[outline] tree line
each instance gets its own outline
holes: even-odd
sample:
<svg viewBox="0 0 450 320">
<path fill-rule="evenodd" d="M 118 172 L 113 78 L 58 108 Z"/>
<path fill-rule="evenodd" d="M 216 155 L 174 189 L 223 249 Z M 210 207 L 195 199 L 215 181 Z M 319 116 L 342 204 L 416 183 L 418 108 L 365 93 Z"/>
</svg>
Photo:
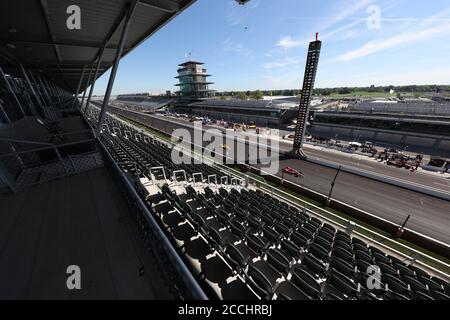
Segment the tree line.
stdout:
<svg viewBox="0 0 450 320">
<path fill-rule="evenodd" d="M 418 85 L 396 86 L 392 85 L 388 86 L 352 87 L 322 88 L 318 88 L 314 89 L 314 95 L 326 96 L 338 94 L 348 94 L 361 92 L 384 93 L 388 93 L 393 90 L 397 93 L 450 93 L 450 85 Z M 249 99 L 254 99 L 258 100 L 265 96 L 297 96 L 301 94 L 301 90 L 297 89 L 285 89 L 283 90 L 266 90 L 244 91 L 229 91 L 217 92 L 216 95 L 220 97 L 233 97 L 244 100 Z"/>
</svg>

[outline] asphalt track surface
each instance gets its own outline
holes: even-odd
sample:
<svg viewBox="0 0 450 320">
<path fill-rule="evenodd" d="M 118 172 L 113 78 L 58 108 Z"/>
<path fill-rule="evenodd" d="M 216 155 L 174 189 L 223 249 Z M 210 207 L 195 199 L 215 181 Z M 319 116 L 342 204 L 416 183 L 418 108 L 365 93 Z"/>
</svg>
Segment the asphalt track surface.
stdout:
<svg viewBox="0 0 450 320">
<path fill-rule="evenodd" d="M 405 227 L 445 243 L 450 243 L 450 202 L 389 184 L 377 181 L 357 175 L 341 171 L 338 176 L 333 190 L 332 197 L 338 200 L 398 224 L 402 223 L 408 215 L 412 215 Z M 311 157 L 315 157 L 357 167 L 367 170 L 447 191 L 450 191 L 450 181 L 442 178 L 417 172 L 410 172 L 406 170 L 392 167 L 372 161 L 359 160 L 353 159 L 347 155 L 340 155 L 306 147 L 307 154 Z M 281 156 L 280 161 L 280 168 L 287 166 L 300 170 L 304 174 L 304 178 L 298 178 L 284 174 L 285 179 L 326 195 L 330 192 L 331 182 L 336 174 L 336 170 L 331 168 L 302 160 L 289 158 Z M 193 132 L 192 124 L 183 120 L 168 118 L 163 116 L 147 115 L 124 111 L 110 106 L 110 111 L 119 113 L 133 120 L 137 120 L 151 127 L 170 134 L 176 129 L 183 127 Z M 280 143 L 280 150 L 290 150 L 291 146 L 287 143 Z M 237 142 L 234 149 L 243 148 Z"/>
</svg>

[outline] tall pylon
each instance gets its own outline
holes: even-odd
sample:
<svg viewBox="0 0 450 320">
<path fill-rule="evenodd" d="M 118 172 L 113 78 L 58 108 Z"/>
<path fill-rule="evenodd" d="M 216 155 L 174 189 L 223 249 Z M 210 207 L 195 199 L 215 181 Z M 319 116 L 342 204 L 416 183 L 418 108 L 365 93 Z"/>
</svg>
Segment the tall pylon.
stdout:
<svg viewBox="0 0 450 320">
<path fill-rule="evenodd" d="M 308 52 L 301 95 L 297 117 L 297 121 L 295 129 L 293 148 L 293 154 L 305 158 L 307 158 L 303 151 L 303 145 L 308 119 L 311 99 L 313 92 L 320 54 L 322 42 L 318 38 L 318 33 L 316 33 L 316 41 L 310 42 Z"/>
</svg>

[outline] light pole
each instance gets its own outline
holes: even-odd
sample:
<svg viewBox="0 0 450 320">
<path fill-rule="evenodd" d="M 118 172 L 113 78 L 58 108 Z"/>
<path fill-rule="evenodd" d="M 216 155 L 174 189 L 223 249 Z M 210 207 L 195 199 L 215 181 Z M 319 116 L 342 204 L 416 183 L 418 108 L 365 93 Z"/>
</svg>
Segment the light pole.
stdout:
<svg viewBox="0 0 450 320">
<path fill-rule="evenodd" d="M 338 169 L 335 176 L 334 177 L 334 178 L 331 183 L 331 186 L 330 191 L 328 197 L 326 201 L 326 205 L 328 206 L 330 204 L 331 200 L 332 193 L 335 185 L 336 180 L 341 170 L 341 164 L 338 168 Z"/>
</svg>

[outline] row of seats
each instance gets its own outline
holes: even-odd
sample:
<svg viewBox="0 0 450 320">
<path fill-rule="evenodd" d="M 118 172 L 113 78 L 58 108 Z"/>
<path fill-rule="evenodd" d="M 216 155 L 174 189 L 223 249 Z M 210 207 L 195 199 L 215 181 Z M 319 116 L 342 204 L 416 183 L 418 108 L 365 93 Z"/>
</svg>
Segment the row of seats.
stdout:
<svg viewBox="0 0 450 320">
<path fill-rule="evenodd" d="M 438 277 L 430 277 L 424 270 L 406 263 L 400 259 L 385 252 L 322 221 L 263 192 L 225 186 L 215 191 L 207 187 L 198 192 L 191 186 L 187 186 L 184 192 L 177 194 L 166 184 L 159 193 L 146 197 L 149 208 L 160 220 L 161 224 L 182 254 L 193 272 L 198 276 L 212 296 L 224 299 L 230 297 L 273 299 L 449 299 L 450 292 L 448 283 Z M 138 132 L 112 118 L 107 118 L 109 126 L 119 128 L 114 135 L 104 131 L 103 136 L 109 150 L 126 171 L 135 172 L 135 162 L 142 173 L 150 166 L 164 166 L 170 174 L 176 170 L 185 170 L 189 175 L 200 171 L 205 176 L 218 173 L 212 167 L 205 165 L 174 165 L 170 160 L 170 148 L 154 141 L 134 138 Z M 370 278 L 373 265 L 380 269 L 381 278 Z M 376 288 L 368 288 L 368 283 Z"/>
<path fill-rule="evenodd" d="M 184 170 L 191 181 L 199 182 L 199 178 L 194 176 L 194 174 L 202 173 L 201 182 L 206 182 L 210 176 L 214 176 L 217 183 L 221 183 L 221 178 L 225 177 L 228 182 L 230 177 L 216 169 L 205 164 L 191 163 L 193 164 L 174 164 L 171 159 L 172 149 L 165 144 L 153 139 L 144 136 L 133 128 L 111 117 L 107 117 L 105 121 L 108 127 L 115 133 L 111 133 L 107 130 L 103 130 L 102 135 L 102 139 L 113 156 L 122 167 L 128 172 L 141 177 L 145 175 L 150 176 L 149 168 L 156 167 L 163 167 L 168 180 L 174 179 L 173 175 L 174 171 Z M 164 178 L 161 170 L 156 170 L 151 173 L 155 176 L 157 180 Z M 92 109 L 90 116 L 94 118 L 98 117 L 98 112 Z M 179 181 L 184 177 L 180 175 L 175 178 Z"/>
<path fill-rule="evenodd" d="M 192 187 L 188 187 L 186 194 L 177 196 L 166 186 L 165 194 L 173 207 L 177 207 L 214 248 L 221 253 L 236 274 L 241 275 L 262 300 L 276 297 L 280 299 L 448 299 L 448 283 L 437 278 L 431 278 L 422 270 L 412 266 L 408 266 L 396 257 L 387 255 L 380 249 L 368 245 L 363 241 L 331 226 L 268 195 L 259 192 L 231 189 L 230 193 L 223 189 L 216 193 L 206 187 L 204 193 L 197 193 Z M 368 270 L 373 264 L 381 268 L 381 278 L 377 289 L 367 289 Z M 177 220 L 171 220 L 162 214 L 165 227 L 170 229 Z"/>
</svg>

